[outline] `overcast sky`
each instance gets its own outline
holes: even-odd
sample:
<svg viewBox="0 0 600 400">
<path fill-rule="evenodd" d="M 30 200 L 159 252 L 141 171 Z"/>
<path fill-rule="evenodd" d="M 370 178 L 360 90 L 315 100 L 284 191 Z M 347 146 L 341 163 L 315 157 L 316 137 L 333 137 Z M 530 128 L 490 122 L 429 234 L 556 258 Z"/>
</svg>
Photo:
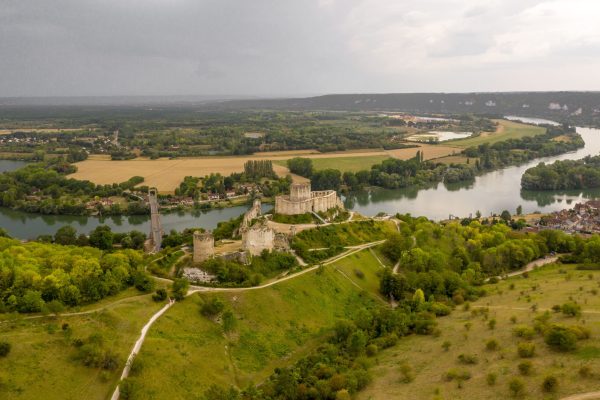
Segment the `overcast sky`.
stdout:
<svg viewBox="0 0 600 400">
<path fill-rule="evenodd" d="M 244 95 L 279 96 L 329 93 L 372 92 L 559 90 L 600 90 L 600 0 L 148 0 L 0 0 L 0 96 L 145 95 Z"/>
</svg>

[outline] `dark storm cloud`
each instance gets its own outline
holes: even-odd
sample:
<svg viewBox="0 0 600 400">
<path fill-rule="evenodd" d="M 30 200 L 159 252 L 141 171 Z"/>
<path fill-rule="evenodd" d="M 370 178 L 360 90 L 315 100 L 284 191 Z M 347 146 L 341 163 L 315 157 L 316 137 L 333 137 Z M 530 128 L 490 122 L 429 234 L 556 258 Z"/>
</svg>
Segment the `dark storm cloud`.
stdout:
<svg viewBox="0 0 600 400">
<path fill-rule="evenodd" d="M 589 88 L 591 77 L 583 75 L 577 62 L 581 52 L 567 49 L 596 49 L 600 41 L 600 30 L 595 23 L 600 9 L 594 0 L 493 0 L 486 2 L 475 0 L 336 0 L 102 0 L 0 0 L 0 96 L 73 95 L 226 94 L 282 95 L 332 92 L 382 91 L 545 89 Z M 542 71 L 550 62 L 576 79 L 560 81 Z M 538 77 L 525 86 L 512 78 L 519 74 Z M 541 65 L 540 73 L 534 74 L 536 65 Z M 587 56 L 586 70 L 592 67 Z M 481 77 L 473 83 L 472 76 Z"/>
</svg>

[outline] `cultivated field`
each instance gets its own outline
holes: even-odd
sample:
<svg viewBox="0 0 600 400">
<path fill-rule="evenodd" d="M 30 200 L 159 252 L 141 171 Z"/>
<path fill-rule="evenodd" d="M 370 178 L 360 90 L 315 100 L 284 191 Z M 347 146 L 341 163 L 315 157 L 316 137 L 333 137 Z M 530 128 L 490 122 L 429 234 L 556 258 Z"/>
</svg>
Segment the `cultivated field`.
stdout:
<svg viewBox="0 0 600 400">
<path fill-rule="evenodd" d="M 152 160 L 145 158 L 121 161 L 111 161 L 108 156 L 92 156 L 88 159 L 76 164 L 78 171 L 69 176 L 76 179 L 89 180 L 98 184 L 109 184 L 123 182 L 134 176 L 141 176 L 145 178 L 144 184 L 153 187 L 157 187 L 160 192 L 167 193 L 173 193 L 186 176 L 203 176 L 213 173 L 220 173 L 224 175 L 243 171 L 244 163 L 249 160 L 269 159 L 274 161 L 274 168 L 277 173 L 282 176 L 290 173 L 285 166 L 285 160 L 298 156 L 310 158 L 321 168 L 335 167 L 338 161 L 347 170 L 369 169 L 376 160 L 382 160 L 388 157 L 407 159 L 414 157 L 418 149 L 422 151 L 425 159 L 437 158 L 459 152 L 459 148 L 449 146 L 424 144 L 417 148 L 399 149 L 386 151 L 381 150 L 352 151 L 335 153 L 295 152 L 273 152 L 251 156 L 239 157 L 211 157 L 197 158 L 163 159 Z"/>
<path fill-rule="evenodd" d="M 477 146 L 486 143 L 493 143 L 505 140 L 537 135 L 545 133 L 545 128 L 533 125 L 519 123 L 507 120 L 499 119 L 500 120 L 493 120 L 498 123 L 497 130 L 494 132 L 484 132 L 475 137 L 450 141 L 448 143 L 454 146 L 464 147 Z"/>
<path fill-rule="evenodd" d="M 379 364 L 373 370 L 374 382 L 356 397 L 361 400 L 408 399 L 500 399 L 511 398 L 508 385 L 512 378 L 517 377 L 525 384 L 522 399 L 558 399 L 571 394 L 600 390 L 600 297 L 596 294 L 600 284 L 600 271 L 578 271 L 572 266 L 559 266 L 553 265 L 531 272 L 529 278 L 515 277 L 495 285 L 486 285 L 489 295 L 472 304 L 469 311 L 459 306 L 450 316 L 438 318 L 440 336 L 412 336 L 401 339 L 395 347 L 379 354 Z M 552 312 L 550 322 L 568 325 L 583 325 L 592 331 L 591 339 L 578 341 L 578 349 L 573 352 L 558 352 L 549 349 L 540 335 L 536 333 L 530 341 L 535 344 L 535 355 L 531 358 L 520 358 L 517 353 L 517 345 L 528 340 L 514 336 L 513 331 L 519 325 L 533 326 L 534 318 L 554 305 L 569 302 L 574 301 L 581 305 L 583 312 L 579 318 Z M 545 394 L 541 388 L 542 381 L 549 374 L 559 379 L 557 393 Z M 444 376 L 449 371 L 470 373 L 470 378 L 458 384 L 457 380 L 448 381 Z M 414 380 L 405 384 L 400 370 L 402 365 L 410 366 Z M 521 375 L 517 364 L 530 360 L 533 369 L 529 375 Z M 461 364 L 458 359 L 461 354 L 476 356 L 476 364 Z M 493 339 L 498 342 L 497 350 L 486 350 L 486 342 Z M 489 314 L 472 315 L 478 307 L 489 307 Z M 580 375 L 580 368 L 588 366 L 591 374 L 587 377 Z M 496 374 L 496 383 L 490 386 L 487 381 L 488 374 Z M 492 330 L 489 325 L 489 320 L 496 320 L 496 325 Z M 451 343 L 447 352 L 442 346 L 445 341 Z M 531 310 L 535 304 L 537 312 Z"/>
</svg>

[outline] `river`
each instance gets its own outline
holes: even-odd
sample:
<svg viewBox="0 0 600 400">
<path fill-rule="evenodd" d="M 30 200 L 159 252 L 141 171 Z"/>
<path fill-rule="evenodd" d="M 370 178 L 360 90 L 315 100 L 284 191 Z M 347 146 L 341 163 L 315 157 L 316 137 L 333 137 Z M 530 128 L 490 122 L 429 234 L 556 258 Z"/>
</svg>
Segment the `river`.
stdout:
<svg viewBox="0 0 600 400">
<path fill-rule="evenodd" d="M 542 162 L 550 163 L 556 160 L 579 159 L 589 155 L 596 155 L 600 153 L 600 129 L 576 128 L 585 142 L 585 146 L 577 151 L 556 156 L 538 159 L 525 164 L 491 172 L 477 177 L 472 183 L 451 185 L 439 184 L 427 189 L 398 189 L 394 190 L 376 189 L 347 196 L 344 200 L 346 208 L 371 216 L 381 212 L 392 213 L 409 213 L 415 216 L 424 216 L 436 220 L 446 219 L 451 215 L 463 217 L 474 215 L 478 209 L 484 216 L 494 213 L 499 214 L 505 209 L 515 214 L 517 205 L 522 205 L 524 213 L 537 212 L 549 212 L 572 207 L 575 203 L 600 196 L 600 189 L 557 192 L 539 191 L 521 191 L 520 186 L 521 176 L 525 170 Z"/>
<path fill-rule="evenodd" d="M 500 214 L 504 209 L 514 213 L 518 205 L 522 206 L 525 213 L 538 211 L 549 212 L 571 207 L 578 202 L 593 198 L 600 197 L 600 189 L 559 192 L 539 191 L 521 191 L 520 186 L 521 176 L 526 169 L 541 162 L 552 162 L 556 160 L 577 159 L 600 153 L 600 129 L 577 128 L 585 142 L 585 147 L 576 151 L 558 156 L 539 159 L 520 166 L 511 167 L 478 176 L 472 183 L 451 185 L 439 184 L 427 189 L 400 189 L 394 190 L 378 189 L 358 193 L 347 196 L 344 201 L 347 208 L 369 216 L 382 212 L 393 214 L 398 212 L 427 217 L 436 220 L 446 219 L 451 215 L 465 217 L 479 210 L 483 215 Z M 29 214 L 0 207 L 0 227 L 4 228 L 11 236 L 23 239 L 31 239 L 43 234 L 54 234 L 59 227 L 70 224 L 80 233 L 88 233 L 101 224 L 109 225 L 114 232 L 126 232 L 134 229 L 148 233 L 150 228 L 149 216 L 131 216 L 109 217 L 102 219 L 97 217 Z M 162 215 L 161 220 L 165 231 L 199 227 L 214 229 L 218 223 L 240 215 L 248 209 L 245 205 L 236 207 L 210 210 L 206 212 L 181 212 Z M 0 172 L 20 168 L 24 162 L 3 160 L 0 164 Z M 546 120 L 519 118 L 525 122 L 546 124 Z M 263 205 L 263 211 L 271 209 L 273 205 Z"/>
</svg>

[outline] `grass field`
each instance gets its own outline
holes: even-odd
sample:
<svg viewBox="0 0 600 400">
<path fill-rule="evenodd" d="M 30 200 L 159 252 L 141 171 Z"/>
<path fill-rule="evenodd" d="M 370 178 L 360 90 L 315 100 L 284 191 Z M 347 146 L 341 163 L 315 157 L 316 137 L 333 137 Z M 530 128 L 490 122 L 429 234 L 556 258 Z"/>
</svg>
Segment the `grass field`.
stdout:
<svg viewBox="0 0 600 400">
<path fill-rule="evenodd" d="M 438 319 L 441 336 L 413 336 L 401 339 L 396 347 L 379 354 L 377 366 L 373 370 L 374 382 L 356 397 L 361 400 L 396 399 L 500 399 L 511 398 L 507 383 L 514 377 L 519 377 L 525 385 L 525 399 L 559 398 L 576 393 L 600 390 L 600 297 L 595 294 L 600 285 L 600 271 L 576 271 L 573 266 L 554 266 L 545 267 L 530 273 L 529 278 L 515 277 L 495 285 L 487 285 L 487 289 L 491 294 L 472 304 L 471 310 L 481 307 L 489 307 L 489 315 L 487 320 L 459 307 L 449 316 Z M 538 334 L 534 339 L 536 356 L 529 359 L 534 367 L 530 376 L 520 376 L 517 365 L 524 360 L 517 356 L 517 344 L 523 340 L 515 337 L 512 332 L 516 325 L 525 324 L 531 326 L 535 316 L 557 304 L 568 302 L 570 298 L 579 303 L 584 311 L 580 319 L 553 313 L 551 321 L 571 325 L 577 324 L 586 326 L 592 333 L 591 338 L 579 342 L 579 349 L 572 353 L 560 353 L 549 349 Z M 463 382 L 460 389 L 456 381 L 447 382 L 442 376 L 450 370 L 469 371 L 471 378 Z M 542 380 L 550 373 L 558 378 L 559 386 L 556 394 L 544 394 L 541 389 Z M 412 367 L 414 379 L 411 383 L 402 383 L 400 368 L 405 363 Z M 460 354 L 475 355 L 479 361 L 474 365 L 461 365 L 457 359 Z M 580 376 L 578 371 L 584 365 L 591 369 L 593 376 L 586 378 Z M 486 349 L 486 342 L 494 338 L 499 344 L 498 350 L 492 351 Z M 497 380 L 494 386 L 487 385 L 486 378 L 488 373 L 497 374 Z M 493 330 L 487 324 L 492 318 L 498 322 Z M 447 341 L 451 344 L 448 351 L 443 351 L 442 344 Z M 535 314 L 530 307 L 535 304 L 539 309 Z M 516 317 L 516 323 L 511 322 L 511 317 Z M 468 331 L 464 324 L 471 324 Z"/>
<path fill-rule="evenodd" d="M 477 146 L 481 144 L 488 143 L 492 144 L 499 141 L 537 135 L 545 133 L 546 128 L 499 119 L 500 120 L 493 120 L 498 123 L 498 126 L 496 132 L 483 132 L 478 136 L 470 138 L 456 140 L 448 142 L 451 145 L 465 148 L 472 146 Z"/>
<path fill-rule="evenodd" d="M 336 319 L 346 317 L 372 299 L 375 293 L 365 294 L 362 289 L 374 290 L 375 275 L 381 268 L 368 249 L 324 268 L 322 272 L 311 272 L 300 277 L 264 289 L 229 293 L 197 294 L 176 305 L 155 324 L 149 333 L 138 359 L 142 370 L 131 377 L 137 398 L 150 399 L 182 399 L 199 398 L 206 388 L 214 383 L 227 387 L 231 385 L 244 387 L 251 383 L 259 383 L 269 376 L 275 367 L 288 365 L 309 352 L 328 335 Z M 232 333 L 225 334 L 220 322 L 202 316 L 199 311 L 202 303 L 214 297 L 220 298 L 235 315 L 237 326 Z M 364 272 L 364 279 L 357 277 L 353 271 L 356 267 Z M 335 268 L 345 271 L 351 269 L 346 277 Z"/>
<path fill-rule="evenodd" d="M 30 399 L 65 400 L 92 399 L 103 400 L 109 397 L 116 385 L 128 355 L 142 328 L 150 316 L 163 305 L 151 301 L 151 295 L 139 296 L 139 292 L 132 291 L 124 291 L 120 296 L 107 299 L 103 302 L 85 308 L 97 308 L 107 304 L 107 309 L 95 313 L 76 316 L 64 316 L 25 320 L 19 319 L 0 322 L 0 338 L 12 344 L 12 350 L 6 358 L 0 358 L 0 399 Z M 86 339 L 93 333 L 101 333 L 105 342 L 115 353 L 119 362 L 116 370 L 104 371 L 99 368 L 87 367 L 79 361 L 73 359 L 77 351 L 72 342 L 76 339 Z M 61 328 L 66 322 L 72 332 L 70 337 L 66 336 Z M 108 304 L 120 300 L 112 306 Z M 125 298 L 126 294 L 134 297 Z"/>
<path fill-rule="evenodd" d="M 253 156 L 235 157 L 217 157 L 166 159 L 151 160 L 146 158 L 120 161 L 111 161 L 109 156 L 93 156 L 82 162 L 76 163 L 78 171 L 69 176 L 76 179 L 88 180 L 98 184 L 109 184 L 123 182 L 134 176 L 141 176 L 145 178 L 144 185 L 155 187 L 162 193 L 173 193 L 186 176 L 203 176 L 213 173 L 220 173 L 224 175 L 243 171 L 244 163 L 249 160 L 268 159 L 274 161 L 274 168 L 276 173 L 283 176 L 289 173 L 285 163 L 287 159 L 299 156 L 311 158 L 320 168 L 338 167 L 338 163 L 349 170 L 369 169 L 371 165 L 384 159 L 391 157 L 402 159 L 413 158 L 418 150 L 422 150 L 426 159 L 438 158 L 458 152 L 459 148 L 449 146 L 424 144 L 417 148 L 399 149 L 386 151 L 382 150 L 357 150 L 335 153 L 289 152 L 272 152 Z M 295 176 L 296 181 L 305 179 Z"/>
</svg>

